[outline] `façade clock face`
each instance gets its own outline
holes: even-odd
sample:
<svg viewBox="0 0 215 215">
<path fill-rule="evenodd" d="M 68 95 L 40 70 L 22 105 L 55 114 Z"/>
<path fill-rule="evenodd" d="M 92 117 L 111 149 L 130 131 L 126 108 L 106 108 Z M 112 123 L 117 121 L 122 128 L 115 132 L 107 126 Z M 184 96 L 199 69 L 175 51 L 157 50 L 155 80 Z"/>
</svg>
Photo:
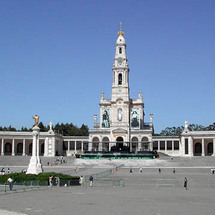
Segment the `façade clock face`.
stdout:
<svg viewBox="0 0 215 215">
<path fill-rule="evenodd" d="M 118 65 L 122 65 L 123 61 L 123 59 L 122 58 L 118 58 L 117 63 L 118 61 Z"/>
</svg>

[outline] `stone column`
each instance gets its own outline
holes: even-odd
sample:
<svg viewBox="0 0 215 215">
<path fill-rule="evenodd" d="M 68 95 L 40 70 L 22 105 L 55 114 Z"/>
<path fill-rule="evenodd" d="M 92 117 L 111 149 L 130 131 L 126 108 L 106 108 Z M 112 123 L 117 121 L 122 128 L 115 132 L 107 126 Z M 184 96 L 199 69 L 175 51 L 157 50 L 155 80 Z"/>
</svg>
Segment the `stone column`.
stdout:
<svg viewBox="0 0 215 215">
<path fill-rule="evenodd" d="M 49 141 L 48 137 L 45 138 L 45 141 L 44 145 L 45 143 L 44 152 L 44 156 L 48 156 L 49 152 L 48 151 L 48 145 Z"/>
<path fill-rule="evenodd" d="M 88 151 L 92 151 L 92 142 L 89 142 L 88 145 Z"/>
<path fill-rule="evenodd" d="M 69 153 L 71 149 L 70 146 L 70 141 L 68 139 L 68 151 Z"/>
<path fill-rule="evenodd" d="M 185 138 L 183 137 L 181 137 L 180 151 L 181 156 L 184 156 L 185 154 Z"/>
<path fill-rule="evenodd" d="M 32 150 L 32 154 L 28 168 L 26 174 L 38 174 L 42 172 L 43 170 L 42 171 L 42 166 L 40 162 L 40 159 L 38 155 L 39 155 L 39 149 L 37 149 L 37 146 L 39 146 L 39 134 L 40 128 L 36 126 L 35 127 L 34 125 L 32 134 L 33 136 Z"/>
<path fill-rule="evenodd" d="M 23 151 L 22 155 L 25 156 L 26 155 L 26 151 L 25 146 L 26 148 L 25 144 L 26 146 L 26 141 L 27 140 L 23 139 Z"/>
<path fill-rule="evenodd" d="M 39 142 L 39 133 L 38 136 L 37 141 L 36 154 L 38 158 L 40 154 L 40 149 L 39 145 L 40 147 Z"/>
<path fill-rule="evenodd" d="M 111 150 L 111 146 L 112 148 L 111 143 L 110 141 L 108 145 L 109 145 L 108 151 L 110 152 Z"/>
<path fill-rule="evenodd" d="M 132 152 L 132 141 L 130 141 L 130 152 Z"/>
<path fill-rule="evenodd" d="M 4 155 L 4 139 L 2 139 L 1 142 L 1 155 Z"/>
<path fill-rule="evenodd" d="M 158 141 L 158 151 L 160 151 L 160 141 Z"/>
<path fill-rule="evenodd" d="M 83 153 L 83 140 L 81 143 L 81 150 Z"/>
<path fill-rule="evenodd" d="M 172 140 L 172 153 L 174 153 L 174 140 Z"/>
<path fill-rule="evenodd" d="M 140 151 L 141 149 L 141 142 L 138 138 L 138 142 L 137 151 Z"/>
<path fill-rule="evenodd" d="M 74 150 L 76 154 L 77 152 L 77 141 L 75 139 L 74 144 Z"/>
<path fill-rule="evenodd" d="M 205 156 L 205 139 L 203 137 L 202 142 L 202 156 Z"/>
<path fill-rule="evenodd" d="M 4 139 L 2 139 L 1 148 L 1 155 L 4 155 Z"/>
<path fill-rule="evenodd" d="M 167 141 L 165 139 L 165 153 L 167 153 Z"/>
<path fill-rule="evenodd" d="M 193 138 L 191 136 L 189 139 L 189 155 L 192 156 L 193 156 Z"/>
<path fill-rule="evenodd" d="M 100 138 L 99 137 L 99 142 L 98 151 L 102 151 L 102 143 Z"/>
<path fill-rule="evenodd" d="M 215 139 L 213 139 L 213 152 L 212 156 L 215 156 Z"/>
<path fill-rule="evenodd" d="M 15 139 L 13 139 L 12 142 L 12 156 L 15 156 Z"/>
<path fill-rule="evenodd" d="M 39 135 L 38 133 L 37 144 L 37 167 L 41 168 L 41 164 L 40 157 L 39 158 L 40 154 L 40 148 L 39 139 Z"/>
</svg>

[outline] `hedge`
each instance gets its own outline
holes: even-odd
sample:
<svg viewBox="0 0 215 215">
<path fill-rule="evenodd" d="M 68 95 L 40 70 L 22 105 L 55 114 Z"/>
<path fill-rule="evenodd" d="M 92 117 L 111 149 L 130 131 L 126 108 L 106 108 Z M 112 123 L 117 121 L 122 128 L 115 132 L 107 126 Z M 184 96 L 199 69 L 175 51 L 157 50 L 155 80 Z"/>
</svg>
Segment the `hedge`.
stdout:
<svg viewBox="0 0 215 215">
<path fill-rule="evenodd" d="M 55 177 L 59 177 L 61 181 L 66 181 L 71 180 L 75 182 L 79 180 L 79 176 L 72 176 L 60 173 L 52 172 L 46 172 L 44 173 L 40 173 L 37 175 L 33 174 L 17 173 L 13 173 L 2 175 L 0 175 L 0 183 L 5 183 L 9 177 L 12 177 L 14 182 L 18 183 L 32 181 L 40 181 L 41 184 L 46 184 L 41 182 L 48 182 L 49 176 L 52 175 L 55 179 Z"/>
</svg>

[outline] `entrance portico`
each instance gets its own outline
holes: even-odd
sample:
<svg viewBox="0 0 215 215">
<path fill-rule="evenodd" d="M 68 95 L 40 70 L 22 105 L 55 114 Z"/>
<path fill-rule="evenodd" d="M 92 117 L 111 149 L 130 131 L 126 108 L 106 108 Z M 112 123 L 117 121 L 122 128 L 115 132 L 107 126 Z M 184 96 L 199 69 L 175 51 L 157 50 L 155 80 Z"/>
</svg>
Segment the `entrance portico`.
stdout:
<svg viewBox="0 0 215 215">
<path fill-rule="evenodd" d="M 184 156 L 214 156 L 215 154 L 215 131 L 191 131 L 187 130 L 187 131 L 182 133 L 181 139 L 182 149 L 183 149 L 181 152 L 183 157 Z"/>
</svg>

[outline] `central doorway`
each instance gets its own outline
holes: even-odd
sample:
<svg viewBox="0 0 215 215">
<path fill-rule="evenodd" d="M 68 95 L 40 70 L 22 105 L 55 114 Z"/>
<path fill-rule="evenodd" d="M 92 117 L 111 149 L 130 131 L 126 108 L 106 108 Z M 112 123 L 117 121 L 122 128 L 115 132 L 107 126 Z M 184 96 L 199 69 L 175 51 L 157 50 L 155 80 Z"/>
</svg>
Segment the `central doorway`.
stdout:
<svg viewBox="0 0 215 215">
<path fill-rule="evenodd" d="M 121 137 L 117 137 L 116 142 L 116 151 L 122 151 L 123 149 L 123 138 Z"/>
</svg>

